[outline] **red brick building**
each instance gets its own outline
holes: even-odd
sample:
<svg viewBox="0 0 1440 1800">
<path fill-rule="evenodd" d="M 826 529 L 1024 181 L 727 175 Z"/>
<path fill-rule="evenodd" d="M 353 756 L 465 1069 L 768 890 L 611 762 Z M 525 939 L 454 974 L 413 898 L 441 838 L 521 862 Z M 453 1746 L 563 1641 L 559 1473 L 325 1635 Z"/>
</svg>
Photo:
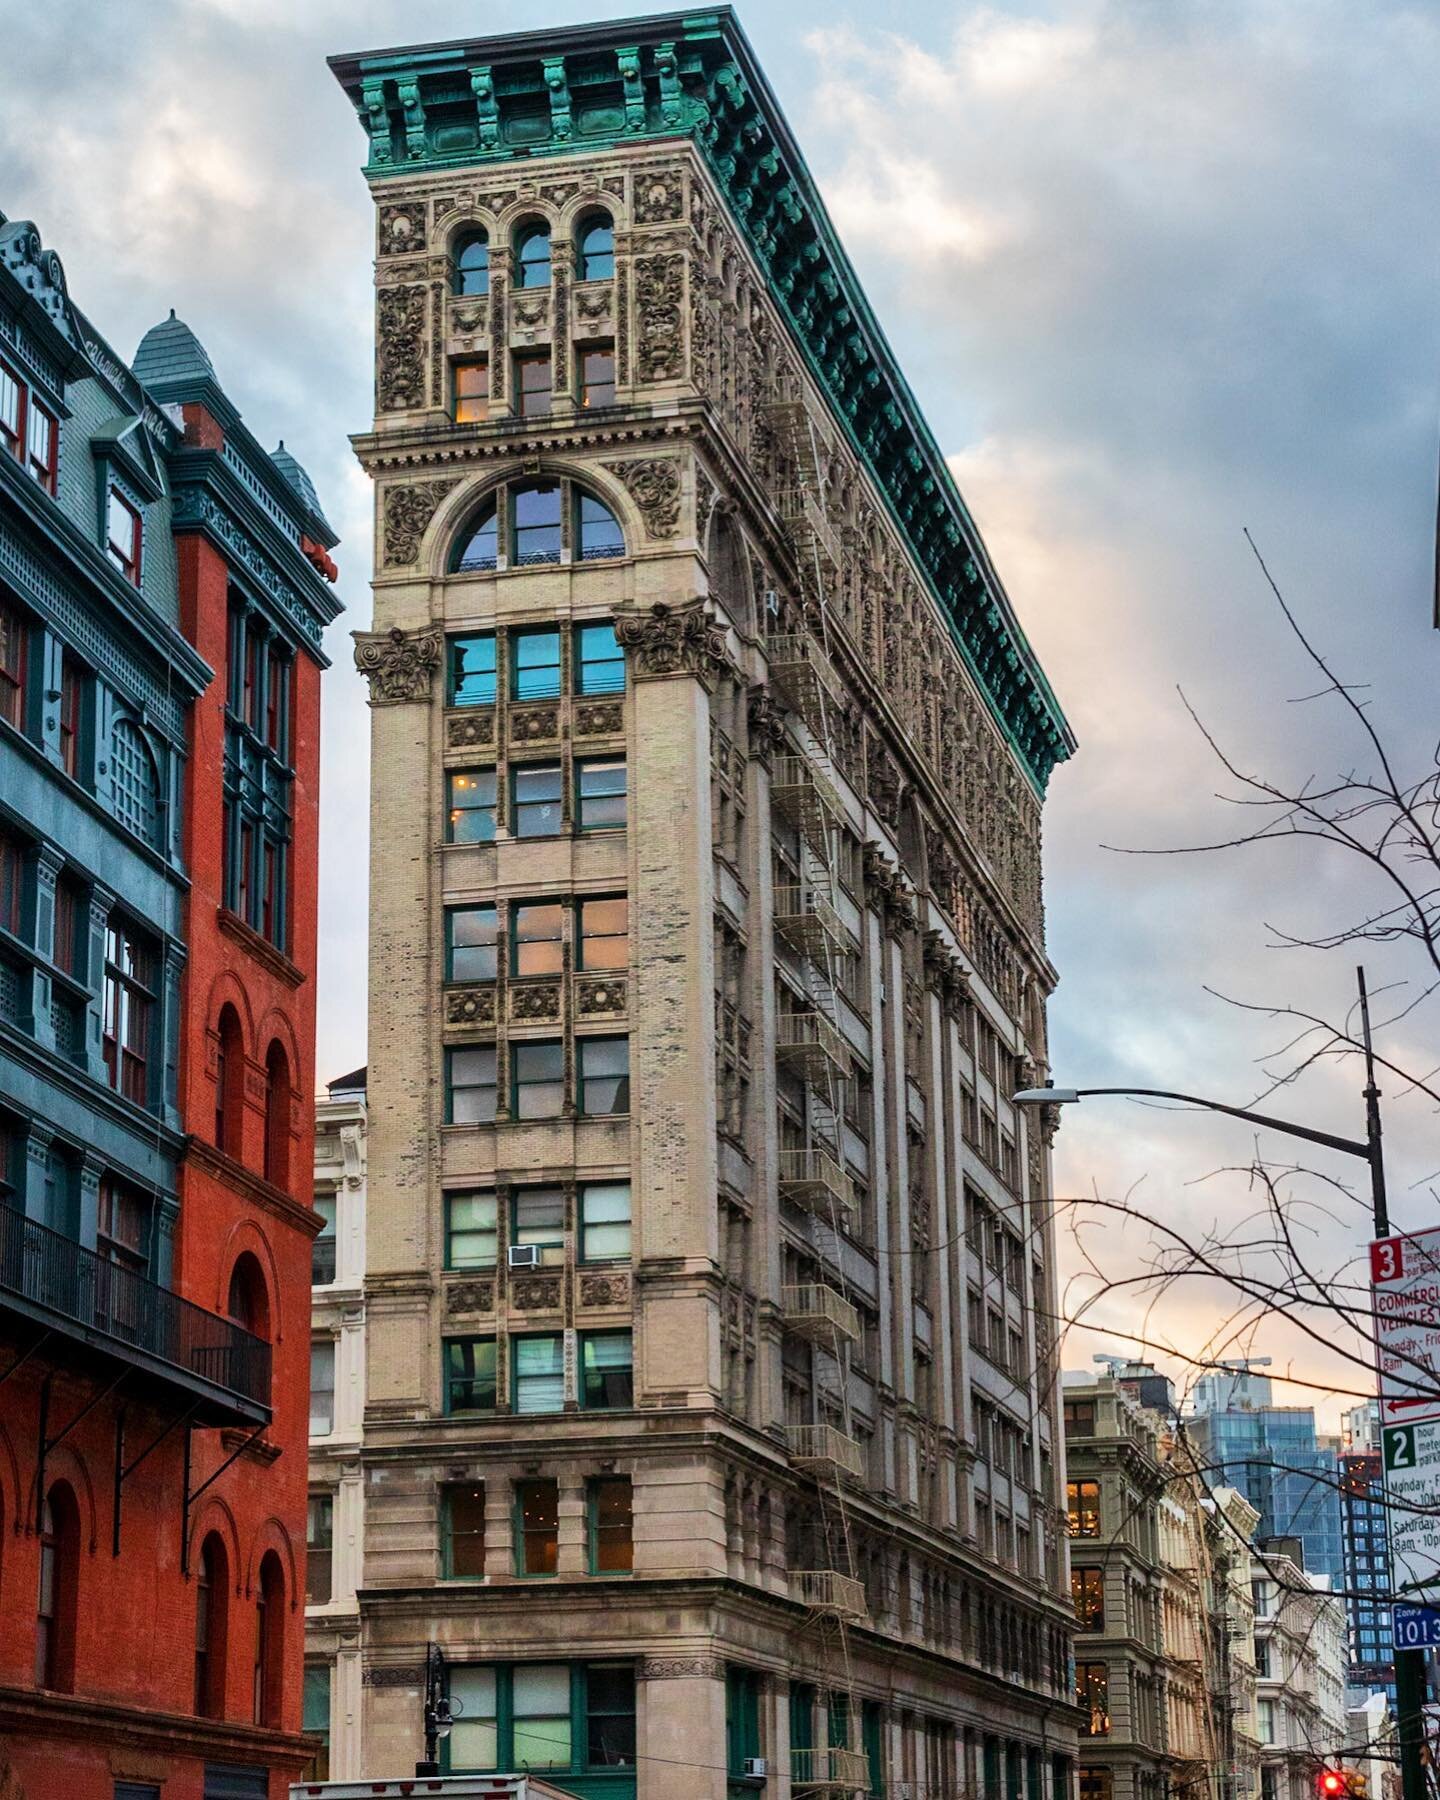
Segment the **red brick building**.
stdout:
<svg viewBox="0 0 1440 1800">
<path fill-rule="evenodd" d="M 60 454 L 50 482 L 0 456 L 0 552 L 10 525 L 31 546 L 34 579 L 10 588 L 0 559 L 0 673 L 19 667 L 19 700 L 0 710 L 0 748 L 37 779 L 10 817 L 14 785 L 0 768 L 0 1795 L 20 1800 L 277 1800 L 310 1760 L 301 1726 L 311 1236 L 321 1223 L 310 1207 L 321 630 L 337 614 L 330 532 L 304 470 L 282 449 L 265 454 L 219 386 L 203 347 L 174 316 L 147 334 L 128 370 L 69 303 L 57 261 L 38 257 L 13 317 L 34 329 L 31 404 L 54 416 Z M 0 344 L 0 415 L 6 395 L 9 332 Z M 48 756 L 57 711 L 73 735 Z M 6 1009 L 12 969 L 22 1004 Z"/>
</svg>

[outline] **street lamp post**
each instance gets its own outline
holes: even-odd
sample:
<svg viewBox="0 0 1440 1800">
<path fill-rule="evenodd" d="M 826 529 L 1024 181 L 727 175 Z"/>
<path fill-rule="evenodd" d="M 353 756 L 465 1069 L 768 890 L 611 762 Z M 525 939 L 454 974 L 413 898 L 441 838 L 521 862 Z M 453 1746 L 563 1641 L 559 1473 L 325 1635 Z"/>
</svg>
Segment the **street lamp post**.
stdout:
<svg viewBox="0 0 1440 1800">
<path fill-rule="evenodd" d="M 451 1701 L 446 1691 L 444 1654 L 436 1643 L 427 1645 L 425 1672 L 425 1685 L 423 1711 L 424 1759 L 416 1762 L 416 1777 L 439 1776 L 441 1771 L 438 1756 L 439 1742 L 450 1735 L 453 1721 Z"/>
<path fill-rule="evenodd" d="M 1366 1113 L 1366 1136 L 1360 1141 L 1198 1096 L 1171 1091 L 1129 1087 L 1059 1088 L 1052 1085 L 1022 1090 L 1012 1095 L 1012 1103 L 1022 1107 L 1076 1104 L 1083 1098 L 1109 1096 L 1168 1100 L 1232 1117 L 1365 1160 L 1369 1169 L 1374 1234 L 1377 1239 L 1389 1236 L 1389 1226 L 1378 1088 L 1376 1084 L 1368 1002 L 1364 971 L 1359 969 L 1358 978 L 1366 1084 L 1363 1091 Z M 1394 1652 L 1396 1675 L 1396 1720 L 1404 1800 L 1427 1800 L 1423 1754 L 1424 1653 L 1396 1648 Z"/>
</svg>

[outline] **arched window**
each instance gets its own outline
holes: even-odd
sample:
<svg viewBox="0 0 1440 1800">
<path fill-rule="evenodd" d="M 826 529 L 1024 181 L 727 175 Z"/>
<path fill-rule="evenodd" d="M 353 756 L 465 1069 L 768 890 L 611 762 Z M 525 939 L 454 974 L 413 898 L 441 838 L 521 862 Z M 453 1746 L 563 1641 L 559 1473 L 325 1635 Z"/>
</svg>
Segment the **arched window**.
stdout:
<svg viewBox="0 0 1440 1800">
<path fill-rule="evenodd" d="M 284 1580 L 279 1557 L 272 1549 L 261 1560 L 258 1583 L 253 1698 L 253 1716 L 255 1723 L 275 1727 L 281 1724 L 284 1641 Z"/>
<path fill-rule="evenodd" d="M 270 1326 L 268 1295 L 263 1273 L 258 1260 L 252 1252 L 246 1250 L 237 1258 L 232 1270 L 228 1291 L 227 1310 L 230 1318 L 257 1337 L 269 1340 Z"/>
<path fill-rule="evenodd" d="M 513 489 L 511 495 L 513 552 L 510 565 L 517 568 L 559 562 L 561 546 L 561 490 L 558 481 L 531 482 Z"/>
<path fill-rule="evenodd" d="M 577 238 L 577 276 L 580 281 L 591 281 L 612 278 L 614 271 L 614 238 L 612 222 L 607 214 L 597 213 L 583 220 Z"/>
<path fill-rule="evenodd" d="M 732 517 L 724 512 L 716 521 L 712 531 L 710 559 L 712 581 L 715 593 L 736 625 L 742 630 L 754 629 L 750 584 L 741 536 Z"/>
<path fill-rule="evenodd" d="M 35 1656 L 35 1677 L 37 1686 L 59 1692 L 73 1692 L 75 1676 L 75 1633 L 77 1613 L 80 1541 L 79 1507 L 71 1486 L 58 1480 L 50 1489 L 42 1509 Z"/>
<path fill-rule="evenodd" d="M 515 240 L 516 270 L 517 285 L 521 288 L 536 288 L 549 286 L 551 278 L 550 232 L 548 224 L 537 221 L 526 225 L 518 233 Z"/>
<path fill-rule="evenodd" d="M 291 1080 L 287 1055 L 281 1043 L 277 1040 L 272 1042 L 266 1060 L 266 1101 L 264 1159 L 263 1172 L 266 1180 L 280 1188 L 288 1187 L 290 1138 Z"/>
<path fill-rule="evenodd" d="M 219 1719 L 225 1715 L 226 1649 L 228 1638 L 228 1597 L 229 1581 L 228 1558 L 222 1538 L 217 1533 L 209 1533 L 202 1544 L 196 1582 L 194 1712 L 199 1716 Z"/>
<path fill-rule="evenodd" d="M 489 256 L 488 239 L 485 231 L 477 229 L 464 233 L 456 240 L 453 251 L 453 271 L 452 288 L 455 295 L 486 295 L 489 290 Z"/>
<path fill-rule="evenodd" d="M 160 789 L 155 761 L 139 727 L 127 719 L 119 719 L 113 728 L 111 744 L 113 810 L 118 820 L 150 847 L 158 847 L 160 832 Z"/>
<path fill-rule="evenodd" d="M 218 1022 L 215 1143 L 217 1147 L 233 1157 L 239 1158 L 242 1152 L 243 1129 L 242 1124 L 244 1069 L 243 1037 L 236 1007 L 227 1003 L 222 1009 Z"/>
<path fill-rule="evenodd" d="M 576 537 L 579 561 L 591 561 L 623 556 L 625 552 L 624 535 L 617 519 L 606 504 L 582 490 L 576 490 Z"/>
<path fill-rule="evenodd" d="M 451 572 L 478 572 L 493 571 L 496 567 L 498 551 L 498 518 L 496 502 L 493 496 L 482 508 L 472 523 L 460 537 L 451 564 Z"/>
</svg>

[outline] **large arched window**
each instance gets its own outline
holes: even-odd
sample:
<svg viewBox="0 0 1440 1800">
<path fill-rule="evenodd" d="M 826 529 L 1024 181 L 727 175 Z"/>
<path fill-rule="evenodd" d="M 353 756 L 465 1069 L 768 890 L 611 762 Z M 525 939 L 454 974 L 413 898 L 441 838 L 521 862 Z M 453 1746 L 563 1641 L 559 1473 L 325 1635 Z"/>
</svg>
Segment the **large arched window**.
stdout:
<svg viewBox="0 0 1440 1800">
<path fill-rule="evenodd" d="M 35 1648 L 35 1677 L 37 1686 L 59 1692 L 73 1692 L 75 1677 L 75 1638 L 77 1614 L 80 1543 L 80 1512 L 73 1489 L 64 1480 L 53 1483 L 42 1508 Z"/>
<path fill-rule="evenodd" d="M 561 492 L 559 482 L 554 480 L 529 483 L 511 490 L 512 566 L 517 568 L 559 562 L 561 546 Z"/>
<path fill-rule="evenodd" d="M 253 1699 L 253 1716 L 255 1723 L 277 1728 L 281 1722 L 284 1646 L 284 1579 L 279 1557 L 272 1549 L 262 1558 L 258 1581 Z"/>
<path fill-rule="evenodd" d="M 160 835 L 160 789 L 155 760 L 139 727 L 123 717 L 114 726 L 111 739 L 113 809 L 116 817 L 148 846 L 158 847 Z"/>
<path fill-rule="evenodd" d="M 516 281 L 519 288 L 538 288 L 550 285 L 551 269 L 550 229 L 544 221 L 533 221 L 520 229 L 515 238 Z"/>
<path fill-rule="evenodd" d="M 583 282 L 612 278 L 614 271 L 614 241 L 613 226 L 609 216 L 603 213 L 595 213 L 582 220 L 576 242 L 577 277 Z"/>
<path fill-rule="evenodd" d="M 254 1253 L 246 1250 L 237 1258 L 232 1270 L 228 1289 L 227 1312 L 232 1320 L 257 1337 L 268 1340 L 270 1336 L 270 1319 L 268 1293 L 262 1269 Z"/>
<path fill-rule="evenodd" d="M 279 1039 L 271 1043 L 266 1062 L 266 1100 L 263 1174 L 268 1182 L 280 1188 L 288 1187 L 289 1172 L 291 1085 L 288 1057 Z"/>
<path fill-rule="evenodd" d="M 229 1573 L 228 1558 L 222 1538 L 217 1533 L 209 1533 L 202 1544 L 196 1580 L 194 1683 L 194 1712 L 201 1717 L 223 1718 L 225 1703 Z"/>
<path fill-rule="evenodd" d="M 483 230 L 475 229 L 463 234 L 455 241 L 452 264 L 452 290 L 457 295 L 486 295 L 489 290 L 489 250 L 487 234 Z"/>
<path fill-rule="evenodd" d="M 217 1060 L 215 1145 L 232 1157 L 240 1158 L 243 1135 L 242 1121 L 244 1072 L 243 1037 L 238 1013 L 233 1005 L 227 1003 L 221 1010 L 217 1028 L 218 1041 Z"/>
<path fill-rule="evenodd" d="M 606 504 L 583 490 L 576 489 L 576 536 L 578 561 L 591 561 L 623 556 L 625 552 L 624 536 L 618 520 Z"/>
<path fill-rule="evenodd" d="M 487 572 L 496 569 L 498 550 L 498 517 L 496 501 L 493 496 L 485 504 L 458 541 L 451 563 L 451 572 Z"/>
</svg>

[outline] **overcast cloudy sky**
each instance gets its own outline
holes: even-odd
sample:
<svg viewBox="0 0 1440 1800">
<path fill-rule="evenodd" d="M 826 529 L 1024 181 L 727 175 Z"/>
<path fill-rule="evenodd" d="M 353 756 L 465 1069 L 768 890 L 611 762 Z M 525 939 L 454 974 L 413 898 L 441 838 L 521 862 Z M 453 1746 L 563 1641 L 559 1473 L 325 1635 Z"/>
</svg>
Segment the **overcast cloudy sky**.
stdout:
<svg viewBox="0 0 1440 1800">
<path fill-rule="evenodd" d="M 1281 1039 L 1204 991 L 1343 1007 L 1350 962 L 1267 948 L 1266 921 L 1298 929 L 1337 918 L 1365 895 L 1313 852 L 1152 861 L 1100 849 L 1194 841 L 1216 827 L 1216 776 L 1176 693 L 1184 691 L 1246 765 L 1290 773 L 1346 767 L 1354 753 L 1321 709 L 1290 704 L 1315 685 L 1293 653 L 1241 534 L 1249 526 L 1296 609 L 1412 760 L 1424 761 L 1436 735 L 1437 653 L 1430 617 L 1440 365 L 1436 210 L 1440 5 L 1328 0 L 1017 0 L 1011 5 L 904 4 L 877 11 L 859 0 L 796 0 L 739 12 L 1082 744 L 1052 783 L 1046 851 L 1058 1081 L 1179 1086 L 1243 1104 L 1262 1084 L 1257 1059 Z M 33 219 L 64 261 L 75 297 L 125 355 L 171 305 L 199 332 L 226 387 L 267 446 L 281 435 L 310 470 L 337 530 L 346 617 L 332 634 L 326 708 L 319 1075 L 330 1078 L 364 1060 L 366 713 L 345 632 L 368 623 L 369 495 L 345 439 L 369 424 L 371 222 L 360 131 L 323 62 L 328 52 L 621 15 L 632 8 L 557 0 L 127 0 L 45 7 L 0 0 L 10 80 L 0 118 L 0 210 Z M 1096 1101 L 1069 1118 L 1058 1147 L 1061 1191 L 1136 1192 L 1160 1216 L 1235 1218 L 1246 1204 L 1237 1180 L 1198 1180 L 1251 1154 L 1245 1127 Z M 1434 1117 L 1411 1098 L 1389 1108 L 1394 1209 L 1403 1228 L 1438 1222 Z M 1355 1076 L 1319 1073 L 1277 1104 L 1338 1131 L 1361 1129 Z M 1166 1328 L 1198 1342 L 1214 1322 L 1214 1298 L 1197 1293 L 1172 1302 Z M 1428 1070 L 1440 1062 L 1425 1014 L 1390 1033 L 1390 1048 Z M 1372 984 L 1413 974 L 1393 951 L 1371 953 Z M 1113 1295 L 1102 1318 L 1133 1327 L 1134 1302 Z M 1293 1345 L 1275 1332 L 1256 1347 L 1284 1358 Z"/>
</svg>

